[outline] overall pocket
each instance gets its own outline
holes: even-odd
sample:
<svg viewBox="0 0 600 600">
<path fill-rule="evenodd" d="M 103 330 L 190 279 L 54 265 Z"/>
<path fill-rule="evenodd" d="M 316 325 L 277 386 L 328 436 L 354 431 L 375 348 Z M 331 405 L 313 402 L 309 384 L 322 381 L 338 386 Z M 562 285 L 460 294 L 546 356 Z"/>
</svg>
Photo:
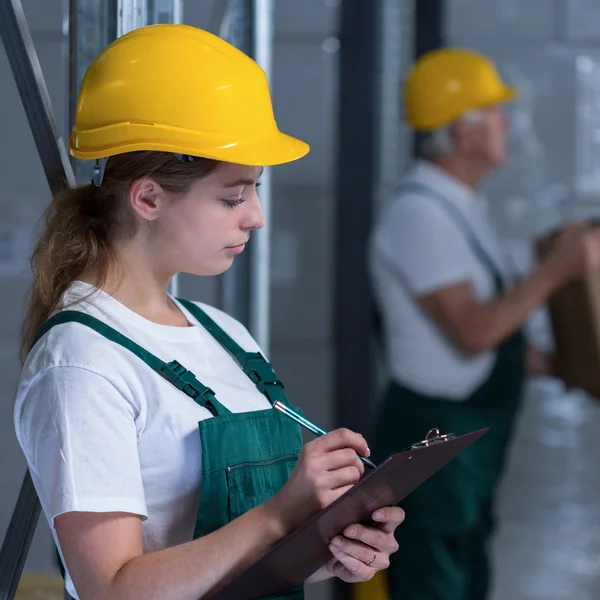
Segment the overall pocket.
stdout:
<svg viewBox="0 0 600 600">
<path fill-rule="evenodd" d="M 295 453 L 261 461 L 243 462 L 225 467 L 228 491 L 228 501 L 229 521 L 234 519 L 269 499 L 279 491 L 287 481 L 294 467 L 299 455 Z"/>
</svg>

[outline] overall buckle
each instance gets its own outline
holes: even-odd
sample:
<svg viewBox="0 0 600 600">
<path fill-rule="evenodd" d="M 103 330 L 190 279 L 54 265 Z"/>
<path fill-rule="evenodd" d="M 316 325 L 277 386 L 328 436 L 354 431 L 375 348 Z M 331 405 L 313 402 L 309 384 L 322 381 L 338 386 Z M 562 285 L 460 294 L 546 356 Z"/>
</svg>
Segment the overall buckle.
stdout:
<svg viewBox="0 0 600 600">
<path fill-rule="evenodd" d="M 176 360 L 174 360 L 164 365 L 161 369 L 161 374 L 176 387 L 194 400 L 201 394 L 206 401 L 210 401 L 210 397 L 215 395 L 213 391 L 198 381 L 192 372 L 188 370 Z"/>
<path fill-rule="evenodd" d="M 271 364 L 266 360 L 262 354 L 258 353 L 248 353 L 246 358 L 243 363 L 243 368 L 246 373 L 262 393 L 267 393 L 267 385 L 277 385 L 283 387 L 285 386 L 277 376 Z"/>
</svg>

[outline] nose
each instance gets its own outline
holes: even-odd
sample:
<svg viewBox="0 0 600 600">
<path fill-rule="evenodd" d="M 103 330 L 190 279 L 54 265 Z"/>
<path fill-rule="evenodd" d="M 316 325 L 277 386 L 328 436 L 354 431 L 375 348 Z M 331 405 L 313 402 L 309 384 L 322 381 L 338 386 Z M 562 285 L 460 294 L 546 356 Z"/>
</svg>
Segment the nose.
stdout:
<svg viewBox="0 0 600 600">
<path fill-rule="evenodd" d="M 265 219 L 261 208 L 259 198 L 255 191 L 252 198 L 246 201 L 245 205 L 248 209 L 244 217 L 242 224 L 242 228 L 246 231 L 256 230 L 264 227 L 265 223 Z"/>
</svg>

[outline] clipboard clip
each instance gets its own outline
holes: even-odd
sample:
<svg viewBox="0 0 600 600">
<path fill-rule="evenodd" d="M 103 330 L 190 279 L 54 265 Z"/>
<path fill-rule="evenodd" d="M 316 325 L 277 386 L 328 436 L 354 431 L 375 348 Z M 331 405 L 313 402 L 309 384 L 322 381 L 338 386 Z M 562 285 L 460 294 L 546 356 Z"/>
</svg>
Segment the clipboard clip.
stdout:
<svg viewBox="0 0 600 600">
<path fill-rule="evenodd" d="M 455 435 L 451 433 L 449 434 L 440 434 L 439 428 L 434 428 L 429 431 L 425 437 L 425 439 L 412 445 L 408 450 L 418 449 L 422 448 L 427 447 L 448 441 L 455 438 Z"/>
</svg>

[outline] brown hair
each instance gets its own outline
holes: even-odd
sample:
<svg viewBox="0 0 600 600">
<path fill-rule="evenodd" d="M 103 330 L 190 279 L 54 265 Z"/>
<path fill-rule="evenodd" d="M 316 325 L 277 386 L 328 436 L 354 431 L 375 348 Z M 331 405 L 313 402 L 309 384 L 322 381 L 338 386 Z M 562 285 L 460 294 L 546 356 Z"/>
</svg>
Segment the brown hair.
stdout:
<svg viewBox="0 0 600 600">
<path fill-rule="evenodd" d="M 84 276 L 91 279 L 98 288 L 104 285 L 114 254 L 113 241 L 116 235 L 133 234 L 134 219 L 127 200 L 130 187 L 135 180 L 150 176 L 166 191 L 173 194 L 182 194 L 188 191 L 193 183 L 209 174 L 220 163 L 207 159 L 196 159 L 191 162 L 182 162 L 172 153 L 145 151 L 113 156 L 108 160 L 101 188 L 91 184 L 68 189 L 54 197 L 43 215 L 44 227 L 31 259 L 34 280 L 30 289 L 21 331 L 21 356 L 24 360 L 41 326 L 59 306 L 63 295 L 74 281 Z"/>
</svg>

